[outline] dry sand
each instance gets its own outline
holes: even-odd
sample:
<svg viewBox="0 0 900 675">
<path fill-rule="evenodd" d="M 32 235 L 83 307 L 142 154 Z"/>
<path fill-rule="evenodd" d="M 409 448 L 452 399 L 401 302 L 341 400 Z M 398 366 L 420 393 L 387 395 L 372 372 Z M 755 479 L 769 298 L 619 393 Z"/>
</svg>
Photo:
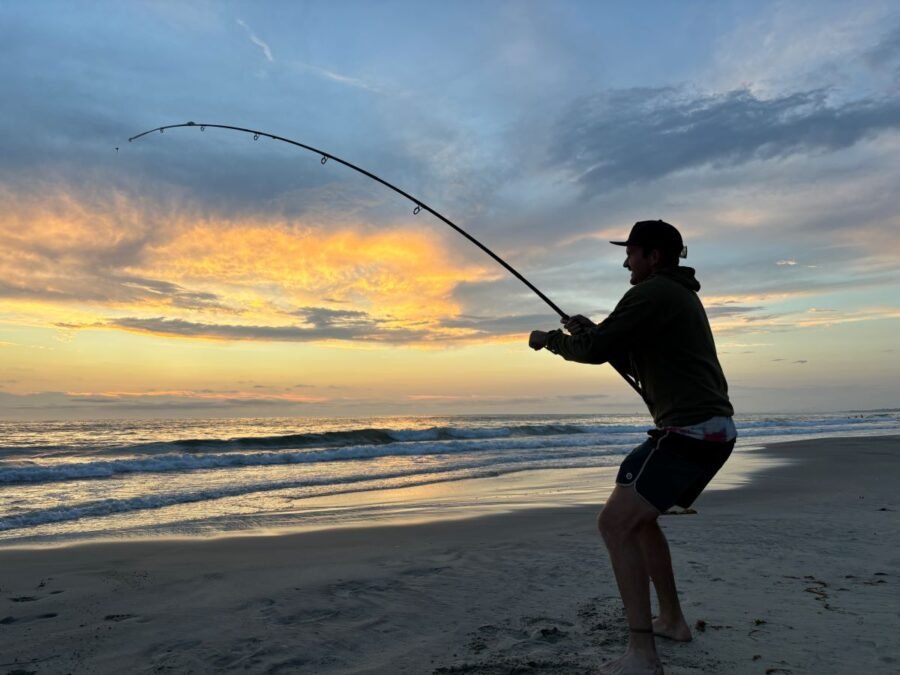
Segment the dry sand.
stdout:
<svg viewBox="0 0 900 675">
<path fill-rule="evenodd" d="M 621 651 L 627 636 L 611 571 L 594 526 L 596 507 L 524 511 L 453 522 L 202 541 L 167 541 L 82 545 L 56 549 L 0 551 L 0 673 L 92 673 L 589 673 Z M 698 515 L 664 516 L 686 614 L 698 626 L 691 644 L 659 643 L 667 673 L 840 673 L 900 673 L 900 524 L 897 489 L 900 479 L 900 437 L 781 443 L 758 453 L 800 461 L 763 472 L 746 488 L 705 493 L 696 504 Z"/>
</svg>

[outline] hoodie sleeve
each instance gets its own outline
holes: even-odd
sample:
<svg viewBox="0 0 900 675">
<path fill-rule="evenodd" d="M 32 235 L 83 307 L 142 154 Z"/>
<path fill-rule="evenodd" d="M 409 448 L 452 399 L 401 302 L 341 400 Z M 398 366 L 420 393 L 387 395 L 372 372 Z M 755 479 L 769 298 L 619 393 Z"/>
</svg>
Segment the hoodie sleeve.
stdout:
<svg viewBox="0 0 900 675">
<path fill-rule="evenodd" d="M 640 340 L 645 331 L 652 330 L 655 316 L 651 299 L 639 286 L 635 286 L 626 293 L 613 311 L 605 320 L 595 327 L 577 336 L 567 335 L 560 330 L 551 332 L 546 345 L 548 350 L 570 361 L 592 364 L 601 364 L 612 360 L 624 367 L 623 356 L 636 341 Z"/>
</svg>

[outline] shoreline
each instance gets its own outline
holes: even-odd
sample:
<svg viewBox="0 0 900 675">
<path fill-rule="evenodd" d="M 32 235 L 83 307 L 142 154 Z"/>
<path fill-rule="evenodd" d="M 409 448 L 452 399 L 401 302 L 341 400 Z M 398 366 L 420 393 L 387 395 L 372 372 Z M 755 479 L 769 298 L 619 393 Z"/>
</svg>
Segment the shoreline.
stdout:
<svg viewBox="0 0 900 675">
<path fill-rule="evenodd" d="M 208 541 L 231 538 L 281 536 L 321 531 L 376 527 L 408 526 L 505 514 L 520 511 L 588 506 L 598 508 L 611 492 L 620 460 L 616 459 L 612 465 L 577 468 L 549 468 L 514 471 L 497 475 L 451 480 L 439 479 L 410 486 L 367 490 L 350 490 L 330 495 L 298 498 L 296 510 L 233 517 L 229 522 L 200 520 L 127 530 L 112 530 L 109 534 L 96 530 L 56 535 L 34 534 L 11 538 L 0 537 L 0 550 L 45 550 L 87 545 L 163 541 Z M 749 482 L 758 472 L 787 461 L 759 452 L 761 445 L 752 441 L 745 447 L 738 446 L 730 459 L 708 487 L 708 491 L 733 489 Z"/>
<path fill-rule="evenodd" d="M 594 524 L 597 505 L 528 510 L 448 521 L 205 540 L 152 540 L 75 544 L 57 548 L 5 548 L 0 551 L 0 640 L 4 664 L 28 665 L 35 673 L 195 672 L 324 673 L 506 673 L 520 666 L 533 673 L 582 673 L 619 654 L 626 636 L 618 594 Z M 705 622 L 692 643 L 658 645 L 668 673 L 732 672 L 888 672 L 900 664 L 900 624 L 892 598 L 900 579 L 900 530 L 895 482 L 900 479 L 900 436 L 780 442 L 752 452 L 772 460 L 799 460 L 756 472 L 749 484 L 703 493 L 696 505 L 698 516 L 664 516 L 661 523 L 671 543 L 676 574 L 689 622 Z"/>
</svg>

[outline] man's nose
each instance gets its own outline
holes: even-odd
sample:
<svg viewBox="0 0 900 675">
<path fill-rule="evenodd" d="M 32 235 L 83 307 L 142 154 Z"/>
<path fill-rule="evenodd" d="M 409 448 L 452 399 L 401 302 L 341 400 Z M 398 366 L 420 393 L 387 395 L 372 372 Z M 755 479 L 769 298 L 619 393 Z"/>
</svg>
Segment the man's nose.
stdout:
<svg viewBox="0 0 900 675">
<path fill-rule="evenodd" d="M 630 266 L 629 265 L 627 257 L 623 263 L 623 267 L 630 270 Z"/>
</svg>

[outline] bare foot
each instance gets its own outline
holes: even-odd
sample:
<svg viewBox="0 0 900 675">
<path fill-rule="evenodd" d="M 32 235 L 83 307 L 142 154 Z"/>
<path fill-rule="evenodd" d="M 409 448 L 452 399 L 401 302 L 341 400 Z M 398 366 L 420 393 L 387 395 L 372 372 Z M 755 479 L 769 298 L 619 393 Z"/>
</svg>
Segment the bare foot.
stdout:
<svg viewBox="0 0 900 675">
<path fill-rule="evenodd" d="M 645 660 L 638 659 L 636 655 L 632 653 L 627 653 L 618 659 L 603 664 L 598 671 L 600 675 L 664 675 L 663 667 L 658 660 L 649 663 Z"/>
<path fill-rule="evenodd" d="M 692 634 L 690 629 L 683 617 L 678 622 L 665 622 L 660 618 L 653 619 L 653 629 L 654 635 L 671 640 L 682 642 L 688 642 L 692 640 Z"/>
</svg>

